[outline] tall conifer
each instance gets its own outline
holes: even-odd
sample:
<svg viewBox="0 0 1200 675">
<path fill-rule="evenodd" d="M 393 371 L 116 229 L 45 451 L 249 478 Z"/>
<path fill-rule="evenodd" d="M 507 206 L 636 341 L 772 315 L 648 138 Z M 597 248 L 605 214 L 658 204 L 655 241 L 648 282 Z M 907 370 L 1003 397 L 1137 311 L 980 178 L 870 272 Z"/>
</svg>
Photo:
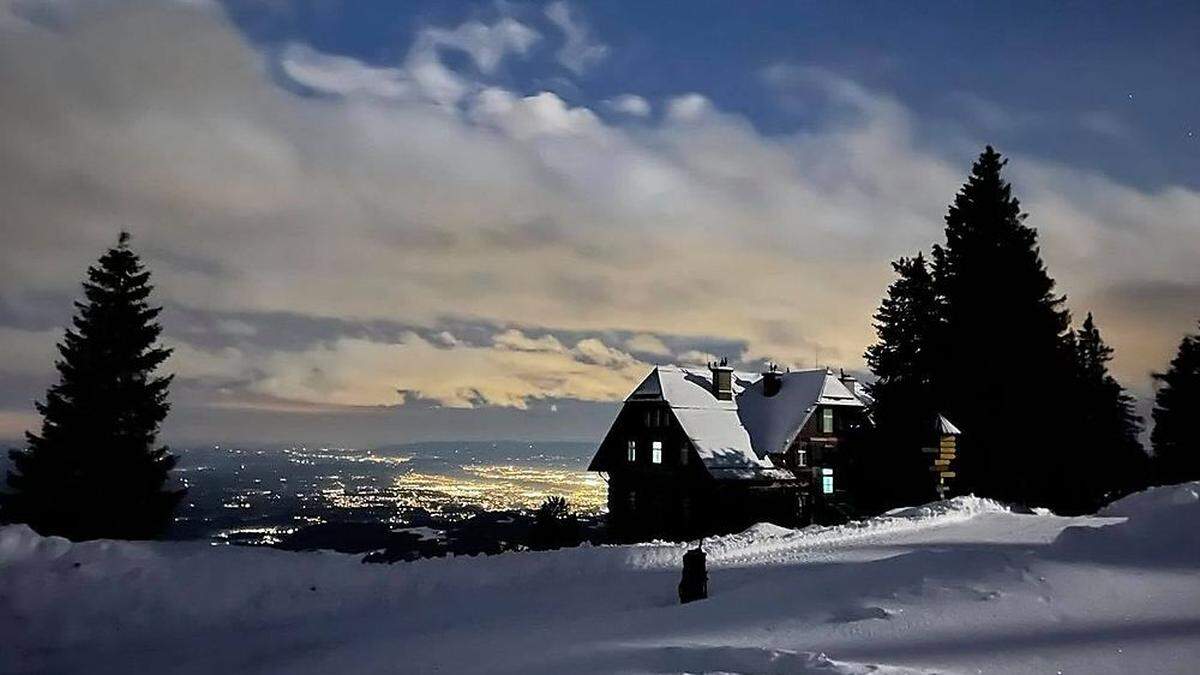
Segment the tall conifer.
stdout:
<svg viewBox="0 0 1200 675">
<path fill-rule="evenodd" d="M 1180 344 L 1176 355 L 1165 373 L 1157 373 L 1153 376 L 1159 384 L 1152 416 L 1155 424 L 1151 436 L 1156 474 L 1159 482 L 1169 484 L 1200 479 L 1200 333 L 1185 336 Z"/>
<path fill-rule="evenodd" d="M 922 501 L 934 497 L 934 479 L 929 470 L 929 460 L 920 449 L 935 439 L 934 422 L 937 409 L 934 393 L 941 311 L 928 264 L 921 253 L 913 258 L 901 258 L 891 264 L 897 275 L 873 319 L 878 341 L 866 350 L 865 359 L 876 379 L 871 387 L 872 411 L 875 427 L 869 447 L 870 456 L 861 469 L 865 489 L 861 491 L 867 506 L 886 507 Z"/>
<path fill-rule="evenodd" d="M 1068 402 L 1074 440 L 1067 448 L 1063 485 L 1056 506 L 1067 512 L 1091 512 L 1105 503 L 1145 485 L 1147 479 L 1148 459 L 1138 439 L 1142 419 L 1134 412 L 1133 399 L 1108 371 L 1113 351 L 1104 341 L 1090 312 L 1071 340 L 1075 369 L 1074 394 Z"/>
<path fill-rule="evenodd" d="M 1070 395 L 1071 367 L 1067 336 L 1070 319 L 1041 258 L 1035 230 L 1024 224 L 1026 216 L 1001 173 L 1006 161 L 989 145 L 974 164 L 968 182 L 962 186 L 946 216 L 945 245 L 933 247 L 934 286 L 946 310 L 937 388 L 949 416 L 962 430 L 959 476 L 960 486 L 985 496 L 1026 503 L 1051 503 L 1055 497 L 1055 480 L 1066 443 L 1070 443 L 1069 423 L 1061 418 L 1063 397 Z"/>
<path fill-rule="evenodd" d="M 75 302 L 78 312 L 58 347 L 61 358 L 56 364 L 61 379 L 47 391 L 45 401 L 36 404 L 43 421 L 40 433 L 27 432 L 27 449 L 11 451 L 14 468 L 7 477 L 11 490 L 3 504 L 6 519 L 27 523 L 42 534 L 62 535 L 73 539 L 110 538 L 150 538 L 161 534 L 184 491 L 165 487 L 176 458 L 155 443 L 158 429 L 169 409 L 166 399 L 171 376 L 155 376 L 155 371 L 171 352 L 156 343 L 162 328 L 155 320 L 162 308 L 149 307 L 149 274 L 129 246 L 129 234 L 121 233 L 118 243 L 89 268 L 83 284 L 86 302 Z"/>
</svg>

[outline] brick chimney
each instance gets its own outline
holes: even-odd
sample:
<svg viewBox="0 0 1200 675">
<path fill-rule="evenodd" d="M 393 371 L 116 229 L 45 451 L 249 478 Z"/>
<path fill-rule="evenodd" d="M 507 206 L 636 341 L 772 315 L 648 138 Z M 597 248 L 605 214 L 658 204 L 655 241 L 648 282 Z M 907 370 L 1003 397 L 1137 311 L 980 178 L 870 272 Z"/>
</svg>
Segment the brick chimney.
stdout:
<svg viewBox="0 0 1200 675">
<path fill-rule="evenodd" d="M 732 378 L 733 368 L 728 366 L 727 358 L 722 358 L 719 363 L 713 362 L 708 364 L 712 375 L 712 391 L 714 396 L 719 400 L 733 400 Z"/>
</svg>

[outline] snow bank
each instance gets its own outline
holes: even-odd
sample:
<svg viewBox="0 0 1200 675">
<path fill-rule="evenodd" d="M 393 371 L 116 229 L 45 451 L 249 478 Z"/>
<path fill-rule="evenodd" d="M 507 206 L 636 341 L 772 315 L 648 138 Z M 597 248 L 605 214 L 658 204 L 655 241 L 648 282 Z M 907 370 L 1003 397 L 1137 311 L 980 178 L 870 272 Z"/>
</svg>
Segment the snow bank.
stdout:
<svg viewBox="0 0 1200 675">
<path fill-rule="evenodd" d="M 0 528 L 0 672 L 326 673 L 330 672 L 645 673 L 680 672 L 805 673 L 989 672 L 1189 673 L 1200 660 L 1200 556 L 1194 530 L 1200 522 L 1200 482 L 1147 491 L 1115 503 L 1100 515 L 1069 518 L 1037 513 L 1014 513 L 996 502 L 968 497 L 898 510 L 867 521 L 794 530 L 761 523 L 738 534 L 710 539 L 710 599 L 679 606 L 675 591 L 684 545 L 666 543 L 425 560 L 391 565 L 362 565 L 356 556 L 170 542 L 83 542 L 41 537 L 22 525 Z"/>
<path fill-rule="evenodd" d="M 1099 528 L 1069 528 L 1060 535 L 1056 543 L 1059 551 L 1076 556 L 1090 556 L 1110 562 L 1125 560 L 1132 561 L 1152 559 L 1159 564 L 1200 563 L 1200 538 L 1196 535 L 1200 522 L 1200 481 L 1153 488 L 1123 498 L 1102 509 L 1097 515 L 1104 517 L 1124 518 L 1124 521 Z"/>
<path fill-rule="evenodd" d="M 705 539 L 704 546 L 710 561 L 718 564 L 728 562 L 743 563 L 784 562 L 795 558 L 786 554 L 790 552 L 800 555 L 818 553 L 831 547 L 864 540 L 881 539 L 901 533 L 964 522 L 984 513 L 1008 513 L 1010 509 L 996 501 L 970 496 L 963 496 L 919 506 L 895 509 L 875 518 L 833 526 L 811 526 L 799 529 L 790 529 L 767 523 L 757 524 L 740 533 Z"/>
</svg>

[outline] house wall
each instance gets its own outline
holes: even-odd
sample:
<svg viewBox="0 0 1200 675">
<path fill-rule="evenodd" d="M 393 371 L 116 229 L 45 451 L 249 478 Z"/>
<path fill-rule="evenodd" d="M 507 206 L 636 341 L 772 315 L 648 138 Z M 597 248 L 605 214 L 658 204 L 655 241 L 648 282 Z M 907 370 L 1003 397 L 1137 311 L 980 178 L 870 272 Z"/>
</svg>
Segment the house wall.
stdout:
<svg viewBox="0 0 1200 675">
<path fill-rule="evenodd" d="M 794 524 L 801 518 L 801 486 L 791 482 L 715 481 L 708 472 L 667 404 L 657 401 L 628 401 L 619 413 L 589 469 L 608 473 L 609 526 L 615 536 L 631 540 L 658 537 L 683 539 L 709 533 L 740 529 L 756 522 L 770 521 L 785 525 Z M 658 464 L 652 462 L 652 445 L 655 440 L 663 444 L 663 461 Z M 628 443 L 632 439 L 638 446 L 634 463 L 627 460 Z"/>
</svg>

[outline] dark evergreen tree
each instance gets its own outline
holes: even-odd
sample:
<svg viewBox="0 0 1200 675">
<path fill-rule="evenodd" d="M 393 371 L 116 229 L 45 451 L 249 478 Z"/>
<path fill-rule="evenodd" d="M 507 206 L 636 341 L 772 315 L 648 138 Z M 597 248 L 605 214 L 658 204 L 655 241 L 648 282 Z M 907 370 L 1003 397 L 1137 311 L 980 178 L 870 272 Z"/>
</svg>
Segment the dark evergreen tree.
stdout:
<svg viewBox="0 0 1200 675">
<path fill-rule="evenodd" d="M 1151 436 L 1156 477 L 1160 483 L 1170 484 L 1200 479 L 1200 333 L 1185 336 L 1179 346 L 1177 353 L 1166 372 L 1153 374 L 1158 386 L 1152 417 L 1155 423 Z"/>
<path fill-rule="evenodd" d="M 10 451 L 14 469 L 10 472 L 3 507 L 7 520 L 27 523 L 44 535 L 62 535 L 76 540 L 96 538 L 152 538 L 162 533 L 184 491 L 167 489 L 168 474 L 177 460 L 163 447 L 156 447 L 157 431 L 169 408 L 166 398 L 171 377 L 153 374 L 171 352 L 156 343 L 162 329 L 156 320 L 161 308 L 149 307 L 149 274 L 129 246 L 129 234 L 121 233 L 116 247 L 109 250 L 88 271 L 83 287 L 87 302 L 75 302 L 78 312 L 58 348 L 62 358 L 55 364 L 61 377 L 36 407 L 44 418 L 40 433 L 27 432 L 27 449 Z"/>
<path fill-rule="evenodd" d="M 989 145 L 974 164 L 969 178 L 957 195 L 946 216 L 945 245 L 933 247 L 933 285 L 943 304 L 944 326 L 940 340 L 936 394 L 949 418 L 965 432 L 960 442 L 959 487 L 986 496 L 1028 504 L 1053 504 L 1064 477 L 1064 449 L 1070 441 L 1070 422 L 1062 419 L 1063 397 L 1069 395 L 1072 367 L 1067 335 L 1070 319 L 1039 254 L 1036 231 L 1024 223 L 1026 217 L 1001 172 L 1006 163 Z"/>
<path fill-rule="evenodd" d="M 865 359 L 876 379 L 871 388 L 874 428 L 866 445 L 867 461 L 860 464 L 861 508 L 875 511 L 903 504 L 917 503 L 933 498 L 935 484 L 928 457 L 920 449 L 936 441 L 934 426 L 937 412 L 934 383 L 938 361 L 942 309 L 935 293 L 930 269 L 922 254 L 913 258 L 901 258 L 891 264 L 897 275 L 873 319 L 878 341 L 867 349 Z"/>
<path fill-rule="evenodd" d="M 554 496 L 546 499 L 536 511 L 534 524 L 530 536 L 530 547 L 536 550 L 545 550 L 578 545 L 581 541 L 581 528 L 577 517 L 570 511 L 569 504 L 565 498 Z"/>
<path fill-rule="evenodd" d="M 1064 412 L 1073 425 L 1074 441 L 1066 447 L 1066 461 L 1062 467 L 1071 474 L 1064 477 L 1058 504 L 1061 511 L 1081 513 L 1091 512 L 1106 503 L 1145 486 L 1148 480 L 1148 459 L 1138 439 L 1142 420 L 1134 411 L 1134 401 L 1108 371 L 1113 351 L 1103 340 L 1090 312 L 1082 325 L 1068 342 L 1074 357 L 1075 380 L 1073 394 L 1065 403 L 1069 406 Z"/>
</svg>

